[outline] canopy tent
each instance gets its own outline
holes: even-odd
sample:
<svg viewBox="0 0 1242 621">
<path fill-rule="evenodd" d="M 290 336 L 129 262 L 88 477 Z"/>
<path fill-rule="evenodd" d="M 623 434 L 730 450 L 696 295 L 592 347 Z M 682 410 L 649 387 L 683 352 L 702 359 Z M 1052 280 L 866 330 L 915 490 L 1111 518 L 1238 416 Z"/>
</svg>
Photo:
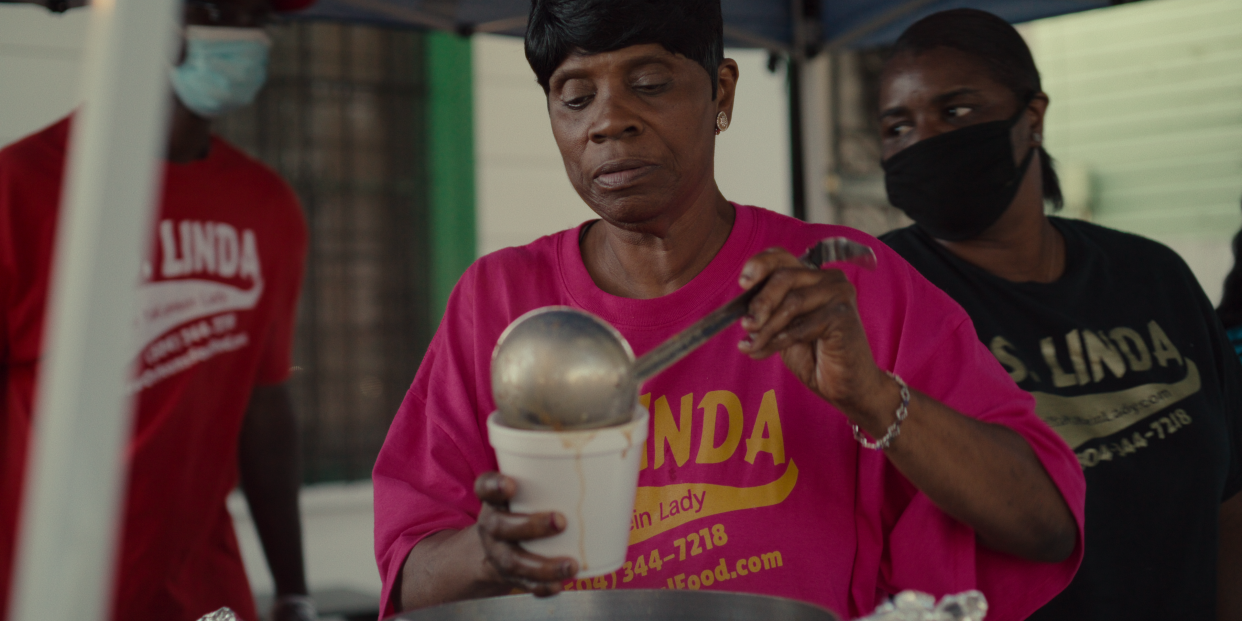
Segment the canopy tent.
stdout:
<svg viewBox="0 0 1242 621">
<path fill-rule="evenodd" d="M 726 46 L 764 48 L 776 52 L 789 52 L 796 40 L 793 16 L 798 15 L 806 41 L 813 49 L 865 47 L 891 42 L 910 24 L 931 13 L 954 8 L 970 7 L 990 11 L 1013 23 L 1017 23 L 1128 2 L 1134 0 L 721 0 L 725 23 Z M 318 0 L 313 7 L 298 14 L 299 18 L 355 22 L 445 30 L 461 34 L 492 33 L 523 36 L 531 0 Z M 58 12 L 87 4 L 87 0 L 0 0 L 0 2 L 25 2 L 42 5 Z"/>
<path fill-rule="evenodd" d="M 794 43 L 794 15 L 801 14 L 809 44 L 813 46 L 844 47 L 869 46 L 893 41 L 904 28 L 925 15 L 950 8 L 973 7 L 990 11 L 1012 22 L 1019 22 L 1116 4 L 1105 0 L 722 0 L 727 46 L 756 47 L 787 53 Z M 530 6 L 530 0 L 318 0 L 317 4 L 301 15 L 306 18 L 367 22 L 448 30 L 466 34 L 478 32 L 522 36 Z"/>
</svg>

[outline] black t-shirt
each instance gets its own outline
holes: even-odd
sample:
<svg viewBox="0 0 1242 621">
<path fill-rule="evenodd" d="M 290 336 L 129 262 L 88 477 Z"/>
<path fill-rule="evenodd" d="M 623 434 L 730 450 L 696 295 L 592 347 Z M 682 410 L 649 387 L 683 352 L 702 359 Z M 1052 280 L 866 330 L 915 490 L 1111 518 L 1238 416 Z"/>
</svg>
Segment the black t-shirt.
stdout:
<svg viewBox="0 0 1242 621">
<path fill-rule="evenodd" d="M 1207 298 L 1181 257 L 1154 241 L 1079 221 L 1051 218 L 1066 240 L 1067 268 L 1061 279 L 1049 284 L 1009 282 L 957 258 L 915 225 L 880 237 L 927 278 L 961 304 L 972 318 L 979 336 L 1022 388 L 1035 395 L 1039 417 L 1059 432 L 1077 454 L 1087 480 L 1085 551 L 1083 563 L 1070 587 L 1030 618 L 1041 620 L 1215 620 L 1219 505 L 1241 489 L 1242 369 Z"/>
</svg>

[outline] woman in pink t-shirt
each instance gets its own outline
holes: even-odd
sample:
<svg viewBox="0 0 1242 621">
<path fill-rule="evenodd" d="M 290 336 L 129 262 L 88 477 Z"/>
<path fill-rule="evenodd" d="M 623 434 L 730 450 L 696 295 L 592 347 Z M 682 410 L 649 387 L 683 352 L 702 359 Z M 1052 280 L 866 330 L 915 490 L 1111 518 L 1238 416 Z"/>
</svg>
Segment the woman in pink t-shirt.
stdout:
<svg viewBox="0 0 1242 621">
<path fill-rule="evenodd" d="M 549 117 L 570 181 L 600 220 L 480 259 L 462 278 L 374 468 L 376 540 L 386 612 L 523 589 L 543 596 L 569 588 L 711 588 L 796 597 L 858 617 L 895 592 L 911 587 L 938 594 L 980 587 L 994 603 L 989 619 L 1021 619 L 1067 585 L 1082 555 L 1083 476 L 1069 448 L 1033 415 L 1033 404 L 980 344 L 965 313 L 878 241 L 848 228 L 809 224 L 725 200 L 712 177 L 715 140 L 731 121 L 739 66 L 723 56 L 719 0 L 668 3 L 651 0 L 541 0 L 534 3 L 525 40 L 528 59 L 548 97 Z M 530 309 L 559 303 L 589 310 L 618 327 L 639 355 L 726 300 L 770 276 L 746 319 L 644 386 L 641 399 L 653 417 L 640 471 L 641 502 L 635 511 L 627 567 L 610 577 L 572 581 L 578 567 L 570 558 L 545 558 L 523 551 L 520 542 L 556 534 L 566 526 L 564 515 L 508 513 L 515 482 L 496 473 L 484 422 L 494 407 L 488 377 L 491 351 L 506 324 Z M 817 239 L 834 235 L 850 237 L 876 250 L 878 270 L 804 268 L 794 257 Z"/>
</svg>

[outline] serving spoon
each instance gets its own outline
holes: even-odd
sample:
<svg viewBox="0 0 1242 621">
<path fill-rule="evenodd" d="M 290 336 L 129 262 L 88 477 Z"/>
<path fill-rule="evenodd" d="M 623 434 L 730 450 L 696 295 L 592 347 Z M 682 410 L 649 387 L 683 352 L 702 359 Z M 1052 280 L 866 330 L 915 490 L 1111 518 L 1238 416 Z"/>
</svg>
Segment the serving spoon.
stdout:
<svg viewBox="0 0 1242 621">
<path fill-rule="evenodd" d="M 559 306 L 545 307 L 523 314 L 503 332 L 493 353 L 491 369 L 493 392 L 502 423 L 515 428 L 569 430 L 599 428 L 628 422 L 636 410 L 638 386 L 701 346 L 747 313 L 750 303 L 766 283 L 766 279 L 635 360 L 629 344 L 615 328 L 594 315 L 578 309 Z M 877 258 L 869 246 L 841 237 L 830 237 L 815 243 L 798 260 L 814 270 L 833 262 L 846 262 L 874 270 Z"/>
</svg>

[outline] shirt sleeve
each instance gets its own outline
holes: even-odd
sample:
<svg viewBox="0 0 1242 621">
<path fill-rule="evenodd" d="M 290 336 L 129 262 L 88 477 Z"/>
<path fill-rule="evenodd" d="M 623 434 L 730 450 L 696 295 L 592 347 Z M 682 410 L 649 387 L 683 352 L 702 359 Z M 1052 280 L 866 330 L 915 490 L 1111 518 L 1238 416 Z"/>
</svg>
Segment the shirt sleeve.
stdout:
<svg viewBox="0 0 1242 621">
<path fill-rule="evenodd" d="M 877 363 L 901 376 L 912 387 L 965 415 L 1010 428 L 1025 439 L 1064 498 L 1078 525 L 1077 539 L 1073 553 L 1061 563 L 1038 563 L 988 549 L 977 543 L 973 529 L 944 513 L 916 488 L 881 455 L 868 455 L 873 465 L 861 471 L 872 479 L 860 482 L 862 489 L 884 489 L 877 512 L 885 549 L 876 590 L 888 594 L 911 588 L 931 593 L 954 593 L 977 588 L 989 599 L 989 621 L 1022 620 L 1045 604 L 1069 584 L 1082 560 L 1086 481 L 1074 454 L 1065 442 L 1034 413 L 1034 399 L 1017 385 L 979 339 L 967 313 L 946 294 L 934 287 L 890 249 L 877 250 L 883 263 L 899 261 L 904 270 L 889 271 L 888 302 L 898 307 L 890 324 L 867 328 Z M 860 311 L 883 302 L 860 286 Z M 866 606 L 867 592 L 854 595 L 862 614 L 871 612 Z"/>
<path fill-rule="evenodd" d="M 287 380 L 292 369 L 292 352 L 295 335 L 297 307 L 301 289 L 308 248 L 308 235 L 305 221 L 293 192 L 282 183 L 283 192 L 281 212 L 288 214 L 286 226 L 273 227 L 274 230 L 293 231 L 281 240 L 280 248 L 283 254 L 279 259 L 280 271 L 272 270 L 277 276 L 267 286 L 271 287 L 273 304 L 272 319 L 265 337 L 256 380 L 259 385 L 279 384 Z"/>
<path fill-rule="evenodd" d="M 475 523 L 481 505 L 473 493 L 474 480 L 482 472 L 498 469 L 479 418 L 491 410 L 490 396 L 478 393 L 478 386 L 490 387 L 490 382 L 478 380 L 486 373 L 486 362 L 479 352 L 489 351 L 477 343 L 488 338 L 478 327 L 487 320 L 479 317 L 473 301 L 472 268 L 462 279 L 450 297 L 446 312 L 412 385 L 396 415 L 378 457 L 373 473 L 375 520 L 375 553 L 382 581 L 382 618 L 396 613 L 397 581 L 403 565 L 412 548 L 426 536 L 442 530 L 467 528 Z"/>
</svg>

